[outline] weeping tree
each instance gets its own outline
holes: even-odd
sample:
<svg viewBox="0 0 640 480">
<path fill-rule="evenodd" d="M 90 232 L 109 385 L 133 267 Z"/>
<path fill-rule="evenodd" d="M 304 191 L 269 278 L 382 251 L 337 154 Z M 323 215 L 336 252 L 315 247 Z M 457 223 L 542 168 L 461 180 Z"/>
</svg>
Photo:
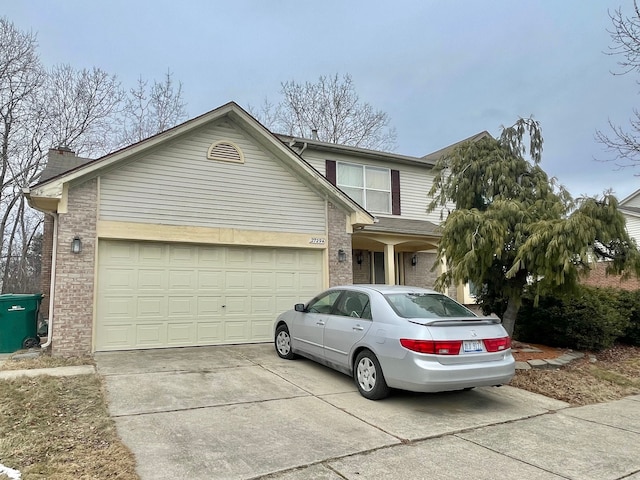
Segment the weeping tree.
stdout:
<svg viewBox="0 0 640 480">
<path fill-rule="evenodd" d="M 473 142 L 465 142 L 437 161 L 435 179 L 429 194 L 434 198 L 428 207 L 430 211 L 440 208 L 442 217 L 446 216 L 442 226 L 442 238 L 438 250 L 438 260 L 445 263 L 447 269 L 437 280 L 437 288 L 445 288 L 452 284 L 471 282 L 481 287 L 480 302 L 484 311 L 491 310 L 501 314 L 505 328 L 512 334 L 525 289 L 530 289 L 537 296 L 551 291 L 570 290 L 576 286 L 580 275 L 586 273 L 594 260 L 607 259 L 608 271 L 625 275 L 640 271 L 640 255 L 633 240 L 627 234 L 624 218 L 617 209 L 618 201 L 609 192 L 600 197 L 572 198 L 567 190 L 547 175 L 540 166 L 543 142 L 539 123 L 531 119 L 520 119 L 512 127 L 504 128 L 499 139 L 489 137 Z"/>
</svg>

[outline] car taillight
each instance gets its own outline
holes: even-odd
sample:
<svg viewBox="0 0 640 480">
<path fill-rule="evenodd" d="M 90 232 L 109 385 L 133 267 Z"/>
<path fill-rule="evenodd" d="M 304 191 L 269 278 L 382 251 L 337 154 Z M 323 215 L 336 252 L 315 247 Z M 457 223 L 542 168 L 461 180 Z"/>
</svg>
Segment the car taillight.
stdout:
<svg viewBox="0 0 640 480">
<path fill-rule="evenodd" d="M 400 339 L 400 342 L 403 347 L 419 353 L 446 355 L 458 355 L 463 341 L 449 340 L 424 340 Z"/>
<path fill-rule="evenodd" d="M 507 335 L 507 337 L 492 339 L 484 339 L 485 348 L 489 352 L 496 352 L 505 350 L 511 348 L 511 339 Z"/>
</svg>

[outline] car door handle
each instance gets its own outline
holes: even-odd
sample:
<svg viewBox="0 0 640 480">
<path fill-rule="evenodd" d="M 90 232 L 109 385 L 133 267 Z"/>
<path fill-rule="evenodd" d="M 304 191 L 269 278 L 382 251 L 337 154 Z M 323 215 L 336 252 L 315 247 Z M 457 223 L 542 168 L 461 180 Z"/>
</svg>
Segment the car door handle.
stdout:
<svg viewBox="0 0 640 480">
<path fill-rule="evenodd" d="M 320 326 L 324 326 L 325 324 L 325 322 L 323 321 L 318 321 L 316 324 Z"/>
<path fill-rule="evenodd" d="M 353 327 L 353 330 L 360 331 L 364 330 L 364 327 L 360 326 L 361 325 L 357 325 Z"/>
</svg>

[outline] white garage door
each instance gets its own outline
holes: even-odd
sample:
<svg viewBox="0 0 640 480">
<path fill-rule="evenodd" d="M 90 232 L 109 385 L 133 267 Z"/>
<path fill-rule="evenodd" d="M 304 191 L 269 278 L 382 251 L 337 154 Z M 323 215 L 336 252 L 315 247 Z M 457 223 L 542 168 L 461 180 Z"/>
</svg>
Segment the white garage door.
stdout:
<svg viewBox="0 0 640 480">
<path fill-rule="evenodd" d="M 101 351 L 240 343 L 272 341 L 272 324 L 279 313 L 292 308 L 295 303 L 308 300 L 322 289 L 322 252 L 316 250 L 203 246 L 146 242 L 100 241 L 99 249 L 96 350 Z"/>
</svg>

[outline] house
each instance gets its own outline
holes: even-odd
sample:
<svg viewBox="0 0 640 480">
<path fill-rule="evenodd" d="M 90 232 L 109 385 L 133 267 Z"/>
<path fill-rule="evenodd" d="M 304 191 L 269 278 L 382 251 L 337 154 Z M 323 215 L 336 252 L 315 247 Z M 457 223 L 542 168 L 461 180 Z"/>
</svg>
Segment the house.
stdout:
<svg viewBox="0 0 640 480">
<path fill-rule="evenodd" d="M 439 212 L 427 213 L 435 159 L 399 155 L 273 134 L 235 103 L 230 103 L 162 133 L 95 160 L 83 159 L 64 149 L 52 149 L 48 167 L 39 182 L 24 191 L 31 206 L 45 213 L 44 290 L 51 293 L 48 305 L 42 305 L 50 319 L 50 339 L 53 354 L 69 356 L 103 351 L 271 341 L 274 317 L 331 285 L 358 283 L 378 283 L 432 286 L 439 271 L 432 271 L 438 240 Z"/>
<path fill-rule="evenodd" d="M 607 266 L 607 262 L 596 262 L 591 265 L 591 270 L 588 276 L 581 280 L 583 284 L 596 287 L 611 287 L 626 290 L 635 290 L 640 289 L 640 279 L 633 275 L 628 278 L 623 278 L 619 275 L 607 274 L 606 270 Z M 640 246 L 640 190 L 638 190 L 619 202 L 619 210 L 626 219 L 627 232 Z"/>
</svg>

